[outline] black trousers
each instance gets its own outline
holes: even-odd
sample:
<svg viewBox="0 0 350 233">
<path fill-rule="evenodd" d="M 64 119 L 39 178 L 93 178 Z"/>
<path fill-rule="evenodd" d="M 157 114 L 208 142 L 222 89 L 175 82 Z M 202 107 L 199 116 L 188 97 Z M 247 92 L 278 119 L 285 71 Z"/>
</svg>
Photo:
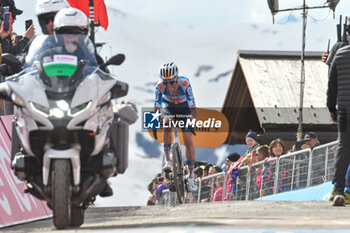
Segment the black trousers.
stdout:
<svg viewBox="0 0 350 233">
<path fill-rule="evenodd" d="M 334 181 L 336 189 L 341 190 L 343 190 L 345 186 L 345 178 L 350 161 L 350 108 L 341 108 L 343 109 L 339 109 L 338 122 L 338 126 L 339 146 L 337 152 L 335 164 L 335 170 Z"/>
</svg>

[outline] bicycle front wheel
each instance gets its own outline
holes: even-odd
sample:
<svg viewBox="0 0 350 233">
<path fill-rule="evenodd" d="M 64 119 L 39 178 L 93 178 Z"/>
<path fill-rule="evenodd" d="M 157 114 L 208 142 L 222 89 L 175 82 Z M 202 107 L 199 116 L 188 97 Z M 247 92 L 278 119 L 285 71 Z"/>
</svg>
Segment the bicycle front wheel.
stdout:
<svg viewBox="0 0 350 233">
<path fill-rule="evenodd" d="M 178 143 L 174 143 L 172 148 L 173 160 L 173 165 L 172 163 L 173 168 L 174 182 L 175 187 L 179 203 L 181 204 L 184 203 L 184 195 L 185 189 L 184 176 L 182 162 L 182 156 L 180 148 Z"/>
</svg>

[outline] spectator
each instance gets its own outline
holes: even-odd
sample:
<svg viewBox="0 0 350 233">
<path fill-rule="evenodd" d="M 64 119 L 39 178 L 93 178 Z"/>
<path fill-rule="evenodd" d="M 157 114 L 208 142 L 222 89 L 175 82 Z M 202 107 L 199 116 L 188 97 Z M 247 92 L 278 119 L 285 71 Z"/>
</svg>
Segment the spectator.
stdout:
<svg viewBox="0 0 350 233">
<path fill-rule="evenodd" d="M 208 176 L 209 174 L 209 170 L 212 166 L 213 168 L 213 164 L 209 163 L 206 165 L 205 164 L 204 172 L 204 176 Z"/>
<path fill-rule="evenodd" d="M 226 188 L 226 193 L 225 200 L 229 200 L 232 198 L 232 194 L 234 194 L 236 190 L 236 185 L 238 174 L 238 167 L 237 165 L 234 169 L 233 167 L 236 162 L 242 157 L 237 153 L 234 152 L 227 156 L 227 158 L 226 163 L 229 169 L 229 172 L 225 178 L 227 187 Z"/>
<path fill-rule="evenodd" d="M 194 169 L 195 179 L 197 179 L 202 178 L 203 174 L 203 171 L 202 166 L 199 166 Z"/>
<path fill-rule="evenodd" d="M 274 160 L 266 160 L 260 174 L 261 175 L 257 177 L 257 183 L 258 187 L 260 190 L 260 195 L 263 196 L 269 195 L 273 194 L 275 188 L 274 185 L 274 180 L 276 165 L 276 161 Z M 272 140 L 269 146 L 270 159 L 271 158 L 275 157 L 279 159 L 281 155 L 285 154 L 285 146 L 283 141 L 279 138 Z M 289 174 L 285 168 L 280 167 L 280 174 L 282 177 L 281 182 L 287 179 L 285 179 Z M 278 187 L 282 187 L 283 183 L 280 183 Z M 282 192 L 282 189 L 278 190 Z"/>
<path fill-rule="evenodd" d="M 269 148 L 267 145 L 262 145 L 264 146 L 259 146 L 256 151 L 256 162 L 260 162 L 266 160 L 270 157 Z M 255 173 L 259 176 L 261 172 L 263 166 L 261 165 L 255 167 Z M 249 170 L 252 171 L 253 171 L 253 169 Z"/>
<path fill-rule="evenodd" d="M 256 162 L 266 161 L 269 157 L 270 156 L 269 151 L 269 147 L 266 145 L 262 145 L 264 146 L 259 146 L 256 150 Z M 252 178 L 253 176 L 254 172 L 255 174 L 255 182 L 254 180 L 251 182 L 255 183 L 260 184 L 262 180 L 262 176 L 263 164 L 259 164 L 261 165 L 253 165 L 255 166 L 250 168 L 250 172 L 252 173 Z M 256 186 L 252 186 L 250 190 L 251 195 L 251 199 L 254 199 L 259 197 L 259 190 L 260 188 L 257 184 Z"/>
<path fill-rule="evenodd" d="M 201 196 L 200 198 L 201 202 L 209 202 L 211 199 L 211 195 L 214 191 L 212 192 L 213 189 L 216 189 L 215 184 L 216 186 L 215 182 L 216 178 L 215 177 L 213 178 L 207 179 L 202 183 L 201 192 Z M 220 166 L 211 164 L 209 167 L 208 175 L 213 175 L 221 172 L 221 168 Z"/>
<path fill-rule="evenodd" d="M 291 187 L 286 184 L 290 184 L 291 178 L 291 173 L 290 171 L 292 168 L 289 163 L 284 163 L 280 161 L 279 168 L 279 172 L 278 177 L 279 175 L 279 181 L 280 181 L 278 185 L 279 192 L 286 191 L 290 190 L 288 189 Z M 285 145 L 283 141 L 279 137 L 271 142 L 269 147 L 270 151 L 272 157 L 276 157 L 279 159 L 282 155 L 286 154 Z M 270 164 L 271 165 L 273 170 L 275 169 L 275 161 L 271 161 Z M 275 171 L 274 173 L 273 177 L 275 175 Z"/>
<path fill-rule="evenodd" d="M 212 202 L 216 202 L 221 201 L 223 200 L 223 196 L 224 182 L 224 177 L 225 179 L 224 175 L 220 176 L 222 175 L 216 177 L 216 182 L 215 180 L 216 188 L 214 190 L 212 201 Z"/>
<path fill-rule="evenodd" d="M 227 162 L 231 162 L 232 165 L 232 162 L 235 162 L 239 160 L 241 156 L 237 153 L 235 152 L 232 153 L 227 156 Z"/>
<path fill-rule="evenodd" d="M 155 205 L 157 200 L 157 196 L 155 195 L 155 191 L 157 187 L 158 183 L 158 178 L 162 177 L 161 176 L 161 173 L 158 173 L 156 176 L 151 182 L 148 186 L 148 191 L 150 192 L 151 196 L 148 201 L 147 204 L 148 205 Z"/>
<path fill-rule="evenodd" d="M 210 179 L 206 179 L 201 181 L 201 192 L 200 201 L 203 202 L 208 202 L 210 199 L 211 181 Z M 209 169 L 213 167 L 213 164 L 209 163 L 207 163 L 204 168 L 203 171 L 204 174 L 202 175 L 205 177 L 209 175 Z M 196 171 L 195 172 L 196 174 Z"/>
<path fill-rule="evenodd" d="M 222 166 L 222 170 L 228 170 L 230 168 L 231 164 L 235 162 L 241 157 L 238 153 L 234 152 L 230 154 L 227 157 L 225 162 Z"/>
<path fill-rule="evenodd" d="M 266 159 L 270 156 L 269 149 L 269 147 L 265 145 L 261 146 L 259 146 L 256 151 L 257 151 L 256 154 L 257 160 L 258 162 L 262 161 Z"/>
<path fill-rule="evenodd" d="M 157 187 L 156 190 L 155 189 L 157 195 L 160 196 L 161 196 L 162 191 L 168 189 L 168 187 L 166 185 L 167 181 L 166 183 L 166 178 L 162 176 L 163 177 L 159 177 L 157 181 L 158 181 Z"/>
<path fill-rule="evenodd" d="M 228 170 L 228 166 L 227 166 L 226 162 L 222 164 L 221 167 L 222 172 L 223 171 L 227 171 Z"/>
<path fill-rule="evenodd" d="M 242 160 L 239 167 L 247 166 L 251 165 L 253 160 L 253 156 L 252 153 L 248 153 L 250 154 L 246 154 Z"/>
<path fill-rule="evenodd" d="M 306 146 L 306 148 L 311 148 L 309 149 L 313 150 L 313 148 L 320 145 L 320 141 L 319 143 L 317 136 L 314 132 L 309 132 L 305 134 L 304 139 Z"/>
<path fill-rule="evenodd" d="M 226 192 L 225 200 L 231 199 L 235 196 L 232 194 L 235 194 L 240 181 L 239 178 L 239 169 L 243 160 L 246 159 L 246 156 L 239 156 L 239 155 L 235 153 L 235 155 L 231 157 L 236 159 L 233 160 L 238 160 L 233 163 L 231 163 L 230 167 L 226 175 L 225 179 L 228 185 L 228 189 L 227 187 Z M 241 182 L 242 185 L 244 183 L 246 179 L 245 177 L 241 177 L 242 181 Z"/>
<path fill-rule="evenodd" d="M 258 137 L 256 133 L 250 130 L 247 134 L 245 138 L 247 146 L 248 146 L 248 149 L 244 155 L 244 156 L 253 152 L 259 145 L 258 141 Z"/>
<path fill-rule="evenodd" d="M 276 139 L 272 141 L 271 142 L 269 146 L 269 152 L 272 157 L 278 157 L 278 159 L 281 155 L 285 154 L 285 145 L 283 141 L 279 138 Z"/>
<path fill-rule="evenodd" d="M 4 22 L 2 22 L 0 29 L 0 43 L 2 38 L 7 38 L 5 37 L 11 36 L 11 31 L 9 30 L 10 31 L 5 31 L 4 28 Z M 0 54 L 0 64 L 2 61 L 1 56 L 3 52 L 2 51 L 1 49 Z"/>
<path fill-rule="evenodd" d="M 344 190 L 345 186 L 345 178 L 350 160 L 350 146 L 349 142 L 350 138 L 350 101 L 348 94 L 350 90 L 349 79 L 350 73 L 349 69 L 350 55 L 350 46 L 346 46 L 338 50 L 330 66 L 328 87 L 327 96 L 327 106 L 329 110 L 331 119 L 335 122 L 338 122 L 339 146 L 336 158 L 334 179 L 333 180 L 335 185 L 333 206 L 344 206 L 345 204 Z M 338 105 L 338 110 L 336 106 L 336 105 Z"/>
<path fill-rule="evenodd" d="M 5 37 L 7 38 L 1 37 L 1 41 L 2 51 L 4 53 L 10 53 L 14 55 L 17 55 L 21 53 L 28 43 L 34 36 L 35 34 L 35 30 L 34 25 L 31 25 L 23 34 L 23 38 L 18 41 L 14 46 L 12 40 L 13 36 L 15 35 Z M 9 31 L 12 32 L 12 30 L 13 24 L 16 19 L 17 15 L 22 15 L 23 11 L 16 8 L 15 5 L 14 0 L 0 0 L 0 5 L 4 6 L 8 6 L 11 13 L 10 22 L 10 27 Z"/>
<path fill-rule="evenodd" d="M 324 183 L 325 165 L 324 167 L 325 160 L 325 156 L 322 150 L 314 150 L 312 154 L 312 165 L 311 182 L 311 186 L 316 185 Z M 304 135 L 305 146 L 306 148 L 310 148 L 312 150 L 316 147 L 320 145 L 320 143 L 318 140 L 317 135 L 313 132 L 309 132 Z"/>
<path fill-rule="evenodd" d="M 273 194 L 274 188 L 274 178 L 275 168 L 274 164 L 267 160 L 266 159 L 263 167 L 259 176 L 257 176 L 257 180 L 256 183 L 260 192 L 260 197 L 261 197 Z"/>
<path fill-rule="evenodd" d="M 296 144 L 293 144 L 293 145 L 289 151 L 286 152 L 288 153 L 292 153 L 297 151 L 297 149 Z"/>
<path fill-rule="evenodd" d="M 209 175 L 211 175 L 222 172 L 221 167 L 217 165 L 213 165 L 209 170 Z"/>
<path fill-rule="evenodd" d="M 164 176 L 157 178 L 158 184 L 155 190 L 154 195 L 156 195 L 157 202 L 155 203 L 162 205 L 165 203 L 165 198 L 163 194 L 163 191 L 168 189 L 167 185 L 168 181 L 167 180 Z"/>
</svg>

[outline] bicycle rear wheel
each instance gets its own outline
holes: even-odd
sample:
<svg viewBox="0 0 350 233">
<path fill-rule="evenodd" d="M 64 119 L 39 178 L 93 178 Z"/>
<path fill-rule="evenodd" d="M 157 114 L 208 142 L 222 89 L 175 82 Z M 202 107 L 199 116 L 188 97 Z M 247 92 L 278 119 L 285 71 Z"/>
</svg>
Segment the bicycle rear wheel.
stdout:
<svg viewBox="0 0 350 233">
<path fill-rule="evenodd" d="M 180 148 L 178 143 L 174 143 L 172 148 L 173 162 L 172 166 L 173 166 L 174 183 L 178 199 L 178 200 L 180 204 L 184 203 L 184 195 L 185 189 L 184 176 L 182 162 L 182 156 Z"/>
</svg>

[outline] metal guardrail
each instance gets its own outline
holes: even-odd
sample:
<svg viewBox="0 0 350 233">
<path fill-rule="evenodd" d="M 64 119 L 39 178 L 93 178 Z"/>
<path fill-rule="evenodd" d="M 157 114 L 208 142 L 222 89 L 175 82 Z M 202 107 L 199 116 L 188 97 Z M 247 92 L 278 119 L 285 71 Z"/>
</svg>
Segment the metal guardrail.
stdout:
<svg viewBox="0 0 350 233">
<path fill-rule="evenodd" d="M 191 192 L 186 195 L 186 203 L 196 203 L 231 200 L 252 200 L 266 196 L 284 192 L 296 190 L 318 185 L 331 180 L 333 176 L 336 151 L 338 147 L 338 141 L 334 141 L 311 149 L 306 149 L 283 155 L 279 158 L 272 158 L 265 161 L 257 162 L 250 167 L 246 166 L 240 167 L 238 178 L 230 179 L 230 174 L 223 172 L 208 176 L 198 180 L 198 192 Z M 158 204 L 177 204 L 176 193 L 168 190 L 164 190 Z"/>
</svg>

